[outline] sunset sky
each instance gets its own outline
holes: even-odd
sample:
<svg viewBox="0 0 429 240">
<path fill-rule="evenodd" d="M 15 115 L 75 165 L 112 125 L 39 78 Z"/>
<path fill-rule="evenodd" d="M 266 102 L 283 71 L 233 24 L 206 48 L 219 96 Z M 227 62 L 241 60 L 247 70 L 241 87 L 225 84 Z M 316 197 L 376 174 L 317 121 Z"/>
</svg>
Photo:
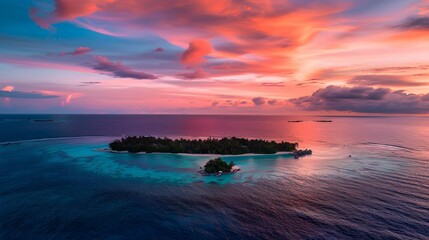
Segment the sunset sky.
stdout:
<svg viewBox="0 0 429 240">
<path fill-rule="evenodd" d="M 429 114 L 429 1 L 425 0 L 227 0 L 11 0 L 0 0 L 0 113 L 102 113 L 211 114 L 335 114 L 339 115 L 358 114 Z"/>
</svg>

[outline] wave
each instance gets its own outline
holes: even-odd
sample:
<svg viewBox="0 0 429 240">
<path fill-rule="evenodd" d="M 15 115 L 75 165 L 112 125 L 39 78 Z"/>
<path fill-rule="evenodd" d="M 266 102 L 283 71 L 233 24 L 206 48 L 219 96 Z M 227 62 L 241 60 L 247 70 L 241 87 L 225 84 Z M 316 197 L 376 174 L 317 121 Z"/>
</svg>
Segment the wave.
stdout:
<svg viewBox="0 0 429 240">
<path fill-rule="evenodd" d="M 96 136 L 85 136 L 67 137 L 61 137 L 43 138 L 31 139 L 14 141 L 10 141 L 0 142 L 0 146 L 11 145 L 17 144 L 21 144 L 33 142 L 40 142 L 58 140 L 71 140 L 76 139 L 95 138 L 118 138 L 118 136 L 103 136 L 100 135 Z"/>
<path fill-rule="evenodd" d="M 399 150 L 416 151 L 416 149 L 404 146 L 391 144 L 382 143 L 370 142 L 365 142 L 360 144 L 370 146 L 376 146 L 386 148 Z"/>
</svg>

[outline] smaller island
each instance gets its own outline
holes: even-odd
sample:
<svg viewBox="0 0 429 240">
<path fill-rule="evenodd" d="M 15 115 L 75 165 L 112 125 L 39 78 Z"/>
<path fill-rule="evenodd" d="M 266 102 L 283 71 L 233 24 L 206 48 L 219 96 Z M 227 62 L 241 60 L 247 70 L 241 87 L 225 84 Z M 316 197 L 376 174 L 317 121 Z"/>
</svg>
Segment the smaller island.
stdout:
<svg viewBox="0 0 429 240">
<path fill-rule="evenodd" d="M 225 161 L 219 157 L 218 158 L 212 159 L 207 162 L 204 166 L 205 167 L 199 171 L 203 175 L 215 175 L 219 176 L 223 174 L 224 173 L 234 173 L 240 170 L 239 168 L 234 168 L 235 164 L 232 160 L 229 164 Z"/>
</svg>

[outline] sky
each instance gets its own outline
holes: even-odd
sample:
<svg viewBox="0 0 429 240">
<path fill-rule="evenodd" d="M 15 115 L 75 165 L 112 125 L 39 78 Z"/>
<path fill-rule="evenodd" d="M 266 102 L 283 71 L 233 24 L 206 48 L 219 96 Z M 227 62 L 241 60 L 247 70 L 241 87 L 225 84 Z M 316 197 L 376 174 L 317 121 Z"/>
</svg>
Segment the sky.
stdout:
<svg viewBox="0 0 429 240">
<path fill-rule="evenodd" d="M 157 114 L 277 114 L 378 115 L 382 114 L 401 115 L 429 115 L 429 0 L 419 0 L 199 0 L 0 0 L 0 113 L 56 113 Z"/>
</svg>

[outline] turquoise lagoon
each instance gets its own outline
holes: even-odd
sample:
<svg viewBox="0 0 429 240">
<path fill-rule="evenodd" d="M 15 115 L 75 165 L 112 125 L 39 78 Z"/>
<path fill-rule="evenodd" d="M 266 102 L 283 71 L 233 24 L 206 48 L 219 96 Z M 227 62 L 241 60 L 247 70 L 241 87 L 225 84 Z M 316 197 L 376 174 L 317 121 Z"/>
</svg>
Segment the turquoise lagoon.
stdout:
<svg viewBox="0 0 429 240">
<path fill-rule="evenodd" d="M 395 165 L 388 162 L 369 162 L 370 155 L 364 154 L 357 149 L 353 150 L 346 146 L 316 146 L 317 153 L 312 156 L 306 156 L 296 160 L 291 153 L 263 154 L 225 155 L 194 154 L 142 153 L 134 154 L 99 151 L 108 147 L 108 143 L 116 138 L 110 137 L 77 137 L 73 138 L 43 139 L 39 141 L 22 141 L 5 147 L 10 151 L 24 152 L 30 149 L 46 156 L 49 162 L 54 162 L 68 164 L 84 171 L 114 178 L 132 179 L 146 183 L 158 183 L 185 184 L 202 183 L 219 184 L 250 183 L 255 182 L 259 179 L 282 178 L 297 171 L 304 175 L 311 174 L 322 175 L 337 174 L 342 171 L 351 172 L 366 169 L 360 160 L 362 158 L 366 159 L 365 164 L 371 164 L 385 170 L 390 168 L 395 169 Z M 197 172 L 209 160 L 221 156 L 226 162 L 233 161 L 242 170 L 234 174 L 219 176 L 203 176 Z M 381 148 L 396 149 L 391 146 L 377 146 Z M 404 149 L 397 148 L 398 152 Z M 317 165 L 322 161 L 323 165 Z"/>
</svg>

